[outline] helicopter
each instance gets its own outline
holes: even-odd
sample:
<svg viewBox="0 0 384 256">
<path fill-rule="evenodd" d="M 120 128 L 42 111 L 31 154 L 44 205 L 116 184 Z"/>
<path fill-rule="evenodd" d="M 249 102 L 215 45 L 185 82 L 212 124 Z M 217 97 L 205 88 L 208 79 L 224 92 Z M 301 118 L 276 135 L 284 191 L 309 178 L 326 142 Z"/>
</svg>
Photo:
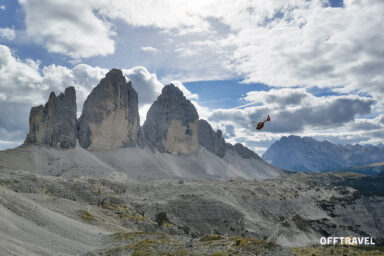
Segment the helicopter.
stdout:
<svg viewBox="0 0 384 256">
<path fill-rule="evenodd" d="M 267 117 L 264 121 L 260 122 L 257 122 L 256 129 L 256 130 L 260 130 L 264 127 L 264 123 L 268 121 L 272 121 L 271 120 L 269 113 Z M 253 124 L 256 124 L 256 121 L 252 121 Z"/>
</svg>

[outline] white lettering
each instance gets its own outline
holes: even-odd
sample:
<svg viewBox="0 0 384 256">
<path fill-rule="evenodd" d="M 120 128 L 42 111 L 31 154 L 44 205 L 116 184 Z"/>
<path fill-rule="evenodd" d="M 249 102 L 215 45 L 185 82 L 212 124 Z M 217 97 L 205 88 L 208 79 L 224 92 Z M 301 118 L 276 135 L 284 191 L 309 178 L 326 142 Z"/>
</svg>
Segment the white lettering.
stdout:
<svg viewBox="0 0 384 256">
<path fill-rule="evenodd" d="M 323 245 L 338 244 L 338 243 L 342 245 L 375 245 L 375 242 L 374 242 L 372 237 L 356 237 L 350 236 L 348 237 L 321 237 L 320 240 L 320 244 Z"/>
<path fill-rule="evenodd" d="M 373 239 L 374 238 L 370 237 L 370 243 L 371 245 L 375 245 L 375 242 L 374 244 Z"/>
<path fill-rule="evenodd" d="M 362 245 L 364 241 L 364 237 L 358 237 L 358 244 L 361 245 Z"/>
<path fill-rule="evenodd" d="M 346 245 L 350 245 L 351 243 L 351 238 L 350 237 L 346 237 L 345 239 L 346 241 Z"/>
</svg>

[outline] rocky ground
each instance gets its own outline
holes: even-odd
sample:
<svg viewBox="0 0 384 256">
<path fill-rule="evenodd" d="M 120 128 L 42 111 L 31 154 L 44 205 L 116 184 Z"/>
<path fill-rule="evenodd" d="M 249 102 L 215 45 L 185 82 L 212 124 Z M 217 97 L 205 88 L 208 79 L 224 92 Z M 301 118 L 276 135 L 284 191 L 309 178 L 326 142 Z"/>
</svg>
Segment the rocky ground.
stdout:
<svg viewBox="0 0 384 256">
<path fill-rule="evenodd" d="M 379 178 L 346 173 L 332 174 L 286 174 L 274 179 L 261 181 L 237 180 L 132 180 L 78 177 L 54 177 L 1 168 L 0 173 L 0 255 L 296 255 L 324 255 L 323 246 L 310 247 L 317 244 L 321 236 L 372 236 L 378 245 L 383 244 L 384 238 L 383 212 L 384 206 L 384 178 Z M 382 247 L 369 248 L 353 248 L 355 255 L 384 255 Z"/>
</svg>

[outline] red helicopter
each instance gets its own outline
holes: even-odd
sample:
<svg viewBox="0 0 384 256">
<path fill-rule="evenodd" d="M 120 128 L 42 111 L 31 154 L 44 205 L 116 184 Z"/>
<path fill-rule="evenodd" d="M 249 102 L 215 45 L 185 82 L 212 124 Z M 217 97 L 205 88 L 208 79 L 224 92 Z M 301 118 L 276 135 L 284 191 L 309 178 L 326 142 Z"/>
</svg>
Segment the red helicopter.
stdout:
<svg viewBox="0 0 384 256">
<path fill-rule="evenodd" d="M 268 121 L 271 121 L 269 114 L 266 119 L 267 120 L 265 120 L 262 122 L 258 122 L 256 126 L 256 130 L 260 130 L 264 127 L 264 123 Z M 256 123 L 254 120 L 253 123 Z"/>
</svg>

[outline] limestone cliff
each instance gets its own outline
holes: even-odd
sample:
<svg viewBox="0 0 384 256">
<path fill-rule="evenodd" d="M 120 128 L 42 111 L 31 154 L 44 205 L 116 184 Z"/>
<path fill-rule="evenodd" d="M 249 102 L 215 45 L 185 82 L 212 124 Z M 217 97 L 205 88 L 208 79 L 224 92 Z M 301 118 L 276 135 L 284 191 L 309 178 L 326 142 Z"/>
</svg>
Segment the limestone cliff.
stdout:
<svg viewBox="0 0 384 256">
<path fill-rule="evenodd" d="M 29 132 L 25 140 L 25 144 L 44 144 L 63 149 L 72 148 L 76 147 L 77 127 L 77 120 L 76 115 L 77 111 L 76 104 L 76 93 L 74 87 L 69 87 L 65 89 L 64 95 L 62 92 L 58 97 L 53 91 L 50 95 L 47 104 L 31 108 L 29 120 Z"/>
<path fill-rule="evenodd" d="M 79 142 L 82 147 L 92 150 L 119 148 L 136 145 L 139 128 L 138 97 L 137 93 L 133 88 L 131 82 L 127 82 L 121 70 L 112 69 L 100 82 L 93 90 L 84 103 L 82 114 L 79 121 Z"/>
<path fill-rule="evenodd" d="M 176 154 L 180 153 L 185 154 L 196 152 L 199 147 L 198 136 L 198 122 L 199 118 L 196 110 L 192 103 L 188 100 L 178 88 L 172 84 L 169 84 L 164 87 L 161 94 L 152 105 L 147 114 L 147 118 L 143 126 L 144 137 L 149 144 L 157 148 L 161 152 L 167 152 Z"/>
<path fill-rule="evenodd" d="M 198 129 L 198 134 L 199 144 L 204 147 L 211 152 L 222 158 L 225 154 L 226 144 L 224 139 L 222 136 L 222 131 L 218 129 L 216 133 L 207 121 L 203 119 L 199 120 Z"/>
</svg>

